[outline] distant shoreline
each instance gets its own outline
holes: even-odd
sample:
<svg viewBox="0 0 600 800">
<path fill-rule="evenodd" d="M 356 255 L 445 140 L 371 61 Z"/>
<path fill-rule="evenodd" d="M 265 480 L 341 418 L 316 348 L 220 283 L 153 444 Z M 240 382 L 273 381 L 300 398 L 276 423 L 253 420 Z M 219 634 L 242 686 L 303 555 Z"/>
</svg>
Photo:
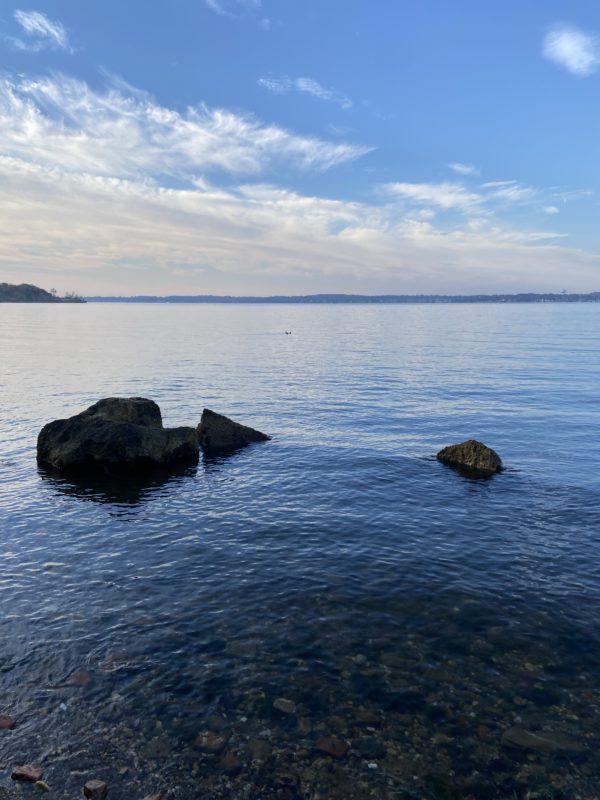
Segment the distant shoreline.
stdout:
<svg viewBox="0 0 600 800">
<path fill-rule="evenodd" d="M 520 303 L 591 303 L 600 302 L 600 292 L 586 293 L 531 293 L 484 295 L 373 295 L 325 294 L 294 296 L 225 296 L 211 295 L 127 296 L 86 296 L 85 301 L 91 303 L 110 303 L 203 304 L 380 304 L 429 304 Z"/>
</svg>

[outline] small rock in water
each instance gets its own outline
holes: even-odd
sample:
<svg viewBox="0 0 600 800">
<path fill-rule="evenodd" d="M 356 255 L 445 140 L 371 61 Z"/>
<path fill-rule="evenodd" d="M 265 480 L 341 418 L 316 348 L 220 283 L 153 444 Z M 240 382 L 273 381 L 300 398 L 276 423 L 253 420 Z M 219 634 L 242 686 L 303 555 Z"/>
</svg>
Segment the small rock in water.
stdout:
<svg viewBox="0 0 600 800">
<path fill-rule="evenodd" d="M 283 713 L 288 714 L 294 714 L 296 710 L 296 704 L 292 701 L 288 699 L 284 698 L 277 698 L 273 703 L 273 707 Z"/>
<path fill-rule="evenodd" d="M 350 746 L 344 741 L 334 736 L 322 736 L 317 741 L 315 745 L 315 749 L 320 752 L 330 756 L 336 759 L 341 759 L 345 757 Z"/>
<path fill-rule="evenodd" d="M 92 673 L 88 671 L 78 671 L 69 676 L 65 682 L 66 685 L 80 687 L 86 687 L 91 683 L 92 679 Z"/>
<path fill-rule="evenodd" d="M 373 712 L 363 708 L 358 708 L 355 713 L 355 720 L 357 724 L 368 726 L 377 726 L 383 724 L 380 716 Z"/>
<path fill-rule="evenodd" d="M 34 783 L 41 780 L 43 775 L 43 770 L 41 766 L 36 764 L 25 764 L 23 765 L 19 765 L 14 767 L 11 774 L 11 778 L 14 780 L 23 781 Z"/>
<path fill-rule="evenodd" d="M 353 746 L 362 757 L 367 760 L 382 759 L 386 757 L 387 753 L 385 745 L 377 739 L 370 737 L 366 737 L 353 742 Z"/>
<path fill-rule="evenodd" d="M 437 459 L 451 466 L 485 476 L 494 474 L 502 469 L 502 461 L 496 452 L 479 441 L 471 439 L 464 442 L 446 447 L 437 453 Z"/>
<path fill-rule="evenodd" d="M 211 731 L 204 731 L 199 733 L 195 741 L 196 746 L 202 751 L 208 753 L 217 754 L 222 752 L 228 742 L 229 736 L 222 734 L 218 734 Z"/>
<path fill-rule="evenodd" d="M 502 737 L 502 744 L 505 746 L 528 750 L 532 750 L 549 753 L 579 753 L 584 751 L 585 747 L 580 743 L 558 732 L 546 731 L 531 732 L 523 729 L 513 727 L 505 731 Z"/>
<path fill-rule="evenodd" d="M 98 779 L 91 779 L 85 783 L 83 790 L 84 796 L 90 800 L 104 800 L 107 794 L 108 786 L 106 782 Z"/>
<path fill-rule="evenodd" d="M 14 717 L 8 715 L 0 714 L 0 730 L 5 730 L 12 729 L 14 726 L 16 721 Z"/>
<path fill-rule="evenodd" d="M 211 455 L 225 454 L 246 446 L 251 443 L 266 441 L 270 439 L 268 435 L 232 420 L 209 409 L 204 409 L 202 414 L 201 421 L 197 428 L 198 441 L 206 454 Z"/>
<path fill-rule="evenodd" d="M 228 751 L 222 755 L 219 761 L 219 765 L 226 775 L 235 776 L 241 771 L 241 763 L 236 754 L 232 751 Z"/>
<path fill-rule="evenodd" d="M 164 800 L 166 793 L 164 792 L 159 792 L 153 794 L 147 795 L 142 799 L 144 800 Z"/>
<path fill-rule="evenodd" d="M 251 738 L 247 744 L 247 749 L 250 755 L 253 760 L 262 761 L 268 758 L 271 754 L 272 747 L 266 740 L 255 738 Z"/>
<path fill-rule="evenodd" d="M 44 781 L 43 780 L 39 780 L 35 782 L 34 787 L 39 790 L 42 791 L 49 791 L 50 789 L 49 785 Z"/>
</svg>

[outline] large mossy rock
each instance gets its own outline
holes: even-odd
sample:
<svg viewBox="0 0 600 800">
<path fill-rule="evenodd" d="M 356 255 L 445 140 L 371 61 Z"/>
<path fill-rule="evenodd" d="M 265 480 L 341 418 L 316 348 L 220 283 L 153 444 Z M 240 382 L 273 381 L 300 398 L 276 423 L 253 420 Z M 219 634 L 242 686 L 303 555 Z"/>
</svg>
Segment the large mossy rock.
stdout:
<svg viewBox="0 0 600 800">
<path fill-rule="evenodd" d="M 230 453 L 251 443 L 270 440 L 270 436 L 252 428 L 238 423 L 209 409 L 204 409 L 202 414 L 201 421 L 197 428 L 198 440 L 206 455 L 218 455 Z"/>
<path fill-rule="evenodd" d="M 446 447 L 437 453 L 438 460 L 462 471 L 476 475 L 488 476 L 500 471 L 503 465 L 499 456 L 496 452 L 479 441 L 471 439 L 464 442 Z"/>
<path fill-rule="evenodd" d="M 83 412 L 67 419 L 53 421 L 43 427 L 38 437 L 37 456 L 40 464 L 67 471 L 88 470 L 110 473 L 118 472 L 135 473 L 155 468 L 198 463 L 199 447 L 195 430 L 191 427 L 163 428 L 160 408 L 153 401 L 143 398 L 108 398 L 98 402 Z"/>
</svg>

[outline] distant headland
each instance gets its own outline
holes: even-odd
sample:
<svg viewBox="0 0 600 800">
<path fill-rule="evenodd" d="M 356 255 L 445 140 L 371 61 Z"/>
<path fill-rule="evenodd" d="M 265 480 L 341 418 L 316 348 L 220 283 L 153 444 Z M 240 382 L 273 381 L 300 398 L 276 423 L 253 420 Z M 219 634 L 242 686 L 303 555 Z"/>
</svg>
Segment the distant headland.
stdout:
<svg viewBox="0 0 600 800">
<path fill-rule="evenodd" d="M 381 304 L 488 303 L 561 303 L 600 302 L 600 292 L 584 293 L 540 293 L 456 295 L 370 295 L 348 294 L 320 294 L 293 296 L 278 295 L 274 296 L 230 296 L 208 295 L 180 295 L 158 296 L 143 295 L 126 297 L 110 296 L 89 296 L 84 299 L 89 302 L 151 303 L 258 304 Z"/>
<path fill-rule="evenodd" d="M 11 303 L 83 303 L 86 301 L 74 292 L 68 292 L 62 297 L 58 296 L 55 290 L 47 291 L 31 284 L 18 284 L 0 283 L 0 302 Z"/>
</svg>

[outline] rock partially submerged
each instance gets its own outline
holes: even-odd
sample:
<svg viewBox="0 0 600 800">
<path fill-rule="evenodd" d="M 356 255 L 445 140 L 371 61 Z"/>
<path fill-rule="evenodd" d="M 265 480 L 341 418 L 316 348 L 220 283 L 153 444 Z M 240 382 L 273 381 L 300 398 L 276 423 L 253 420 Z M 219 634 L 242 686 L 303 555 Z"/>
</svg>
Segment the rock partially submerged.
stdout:
<svg viewBox="0 0 600 800">
<path fill-rule="evenodd" d="M 67 419 L 53 421 L 43 427 L 38 437 L 37 454 L 39 463 L 61 470 L 98 471 L 110 474 L 118 472 L 135 473 L 154 468 L 198 463 L 199 447 L 195 430 L 191 427 L 163 428 L 160 408 L 153 401 L 143 398 L 108 398 L 98 402 L 83 412 Z"/>
<path fill-rule="evenodd" d="M 499 455 L 493 450 L 477 440 L 472 439 L 464 442 L 446 447 L 437 453 L 437 459 L 453 467 L 475 475 L 488 476 L 500 471 L 503 465 Z"/>
<path fill-rule="evenodd" d="M 266 441 L 270 439 L 268 435 L 249 427 L 245 426 L 211 410 L 205 408 L 202 414 L 201 421 L 197 428 L 198 440 L 206 455 L 218 455 L 232 452 L 251 443 Z"/>
</svg>

